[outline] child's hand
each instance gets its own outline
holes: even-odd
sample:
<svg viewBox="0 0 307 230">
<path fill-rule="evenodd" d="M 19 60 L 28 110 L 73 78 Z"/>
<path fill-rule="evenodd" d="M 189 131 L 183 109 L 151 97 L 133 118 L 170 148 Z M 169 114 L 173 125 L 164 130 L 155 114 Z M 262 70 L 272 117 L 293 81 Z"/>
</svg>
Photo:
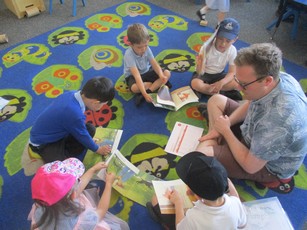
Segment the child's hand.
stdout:
<svg viewBox="0 0 307 230">
<path fill-rule="evenodd" d="M 105 162 L 100 162 L 96 163 L 93 167 L 92 165 L 92 168 L 95 172 L 101 170 L 103 168 L 107 168 L 108 166 L 109 165 L 105 164 Z"/>
<path fill-rule="evenodd" d="M 177 205 L 178 203 L 183 202 L 182 197 L 180 195 L 177 190 L 173 189 L 170 195 L 170 200 L 173 204 Z"/>
<path fill-rule="evenodd" d="M 104 156 L 109 154 L 111 151 L 111 146 L 109 145 L 103 145 L 105 146 L 100 146 L 97 151 L 98 154 L 103 155 L 104 155 Z"/>
<path fill-rule="evenodd" d="M 115 173 L 113 172 L 108 173 L 107 171 L 106 175 L 106 179 L 105 182 L 111 184 L 111 186 L 114 182 L 116 178 Z"/>
<path fill-rule="evenodd" d="M 150 103 L 153 101 L 152 97 L 150 95 L 146 93 L 146 95 L 143 95 L 146 101 Z"/>
</svg>

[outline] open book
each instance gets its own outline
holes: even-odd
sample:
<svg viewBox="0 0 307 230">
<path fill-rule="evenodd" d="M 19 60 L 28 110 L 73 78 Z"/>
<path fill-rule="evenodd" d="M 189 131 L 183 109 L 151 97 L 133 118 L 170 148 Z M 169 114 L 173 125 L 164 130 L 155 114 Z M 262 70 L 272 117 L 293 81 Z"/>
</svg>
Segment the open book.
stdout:
<svg viewBox="0 0 307 230">
<path fill-rule="evenodd" d="M 175 212 L 175 208 L 174 206 L 169 199 L 169 193 L 174 189 L 179 192 L 179 193 L 183 199 L 184 207 L 184 209 L 188 209 L 193 207 L 193 203 L 191 202 L 196 201 L 196 200 L 194 196 L 190 196 L 186 195 L 187 187 L 181 179 L 176 179 L 178 180 L 162 181 L 152 181 L 153 186 L 156 194 L 160 209 L 162 214 L 174 214 Z"/>
<path fill-rule="evenodd" d="M 159 89 L 157 94 L 151 94 L 153 99 L 153 103 L 155 107 L 158 107 L 176 111 L 178 110 L 185 105 L 189 103 L 198 102 L 199 99 L 194 92 L 189 86 L 182 87 L 170 92 L 168 86 L 164 85 Z"/>
<path fill-rule="evenodd" d="M 121 154 L 119 150 L 115 150 L 106 161 L 108 165 L 107 172 L 111 172 L 115 173 L 117 179 L 114 182 L 112 187 L 124 196 L 144 206 L 145 206 L 147 202 L 151 199 L 154 194 L 154 191 L 151 180 L 159 180 L 159 179 L 147 173 L 141 171 L 129 161 Z M 103 169 L 98 172 L 97 176 L 104 180 L 106 173 L 106 169 Z"/>
<path fill-rule="evenodd" d="M 110 145 L 111 147 L 111 153 L 115 152 L 115 150 L 117 150 L 119 144 L 123 131 L 124 130 L 109 128 L 97 127 L 96 129 L 96 133 L 94 139 L 94 140 L 99 146 Z"/>
<path fill-rule="evenodd" d="M 190 152 L 195 150 L 199 142 L 198 139 L 202 136 L 204 129 L 191 125 L 180 122 L 177 121 L 174 126 L 169 139 L 165 148 L 165 152 L 173 154 L 180 156 L 182 156 Z"/>
</svg>

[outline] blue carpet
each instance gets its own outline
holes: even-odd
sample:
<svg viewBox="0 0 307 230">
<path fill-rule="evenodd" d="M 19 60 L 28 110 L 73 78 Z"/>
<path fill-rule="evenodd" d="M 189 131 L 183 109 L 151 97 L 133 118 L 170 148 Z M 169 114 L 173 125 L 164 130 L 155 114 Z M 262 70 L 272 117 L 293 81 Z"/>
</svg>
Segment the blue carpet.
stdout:
<svg viewBox="0 0 307 230">
<path fill-rule="evenodd" d="M 196 104 L 189 104 L 177 112 L 170 112 L 166 110 L 155 108 L 152 104 L 144 103 L 139 108 L 135 108 L 133 96 L 126 90 L 126 86 L 123 82 L 123 54 L 127 47 L 125 33 L 128 25 L 136 22 L 140 22 L 148 26 L 151 36 L 150 46 L 159 63 L 172 71 L 171 81 L 175 89 L 189 84 L 191 75 L 194 70 L 195 55 L 203 41 L 209 36 L 213 29 L 199 26 L 197 21 L 190 20 L 175 13 L 144 1 L 128 2 L 109 8 L 88 17 L 78 20 L 14 46 L 0 52 L 1 61 L 0 66 L 0 96 L 9 99 L 10 103 L 0 114 L 0 125 L 1 135 L 0 148 L 2 155 L 0 162 L 0 229 L 29 229 L 30 224 L 26 219 L 32 203 L 30 189 L 30 182 L 32 177 L 27 171 L 32 167 L 22 165 L 21 160 L 29 135 L 29 131 L 37 115 L 57 96 L 68 90 L 78 90 L 84 82 L 95 76 L 106 76 L 114 81 L 117 92 L 115 99 L 107 105 L 98 113 L 86 112 L 87 120 L 98 126 L 123 129 L 123 135 L 119 146 L 121 151 L 132 163 L 141 168 L 143 162 L 148 162 L 150 166 L 148 170 L 154 175 L 163 179 L 177 178 L 173 168 L 177 159 L 165 153 L 161 154 L 175 122 L 180 121 L 202 127 L 205 121 L 196 110 Z M 306 171 L 307 159 L 295 177 L 295 188 L 293 192 L 287 195 L 282 195 L 271 190 L 259 190 L 251 183 L 247 181 L 234 181 L 242 198 L 248 200 L 277 196 L 288 215 L 295 229 L 301 229 L 307 219 L 306 197 L 307 193 Z M 129 222 L 131 229 L 160 229 L 161 227 L 150 219 L 144 207 L 114 193 L 111 204 L 111 211 Z M 303 78 L 307 73 L 306 69 L 285 60 L 283 66 L 286 71 L 300 80 L 305 91 L 307 84 Z M 244 42 L 238 41 L 234 44 L 238 49 L 249 45 Z M 73 43 L 64 45 L 68 36 L 76 39 Z M 152 159 L 161 160 L 159 170 L 153 163 Z M 84 162 L 87 167 L 91 166 L 92 160 L 86 157 Z M 180 60 L 186 63 L 185 67 L 179 66 Z M 150 151 L 152 155 L 147 155 L 141 154 Z"/>
</svg>

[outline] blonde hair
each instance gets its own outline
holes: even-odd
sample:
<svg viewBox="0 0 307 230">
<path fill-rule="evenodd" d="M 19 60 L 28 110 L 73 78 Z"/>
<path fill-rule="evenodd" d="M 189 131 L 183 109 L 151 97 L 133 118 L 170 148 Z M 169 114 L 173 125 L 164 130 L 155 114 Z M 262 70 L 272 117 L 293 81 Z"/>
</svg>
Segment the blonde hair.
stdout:
<svg viewBox="0 0 307 230">
<path fill-rule="evenodd" d="M 127 35 L 128 39 L 131 44 L 139 44 L 147 42 L 150 38 L 147 28 L 142 24 L 138 23 L 136 23 L 128 26 Z"/>
</svg>

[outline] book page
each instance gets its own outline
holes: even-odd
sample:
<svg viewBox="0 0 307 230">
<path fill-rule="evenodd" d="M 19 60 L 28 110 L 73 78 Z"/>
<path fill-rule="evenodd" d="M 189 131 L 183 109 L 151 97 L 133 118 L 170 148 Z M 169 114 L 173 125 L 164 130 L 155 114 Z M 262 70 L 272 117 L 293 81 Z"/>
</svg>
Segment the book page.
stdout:
<svg viewBox="0 0 307 230">
<path fill-rule="evenodd" d="M 152 180 L 160 180 L 160 179 L 149 174 L 141 171 L 122 155 L 117 149 L 111 156 L 108 160 L 108 166 L 107 170 L 103 169 L 96 175 L 100 178 L 104 180 L 106 172 L 111 172 L 115 173 L 117 179 L 113 182 L 113 188 L 122 195 L 132 200 L 133 201 L 145 206 L 148 201 L 151 200 L 154 193 L 153 185 L 152 184 Z"/>
<path fill-rule="evenodd" d="M 164 85 L 162 85 L 159 90 L 157 94 L 157 102 L 164 105 L 174 106 L 175 108 L 175 103 L 174 103 L 169 90 L 168 86 Z"/>
<path fill-rule="evenodd" d="M 194 92 L 190 87 L 191 86 L 186 86 L 175 90 L 171 93 L 172 99 L 175 105 L 177 111 L 179 109 L 188 103 L 197 102 L 199 101 L 199 99 Z"/>
<path fill-rule="evenodd" d="M 176 122 L 173 129 L 165 149 L 166 152 L 180 156 L 182 156 L 190 152 L 195 150 L 199 142 L 198 140 L 202 135 L 204 129 L 191 125 L 179 122 Z"/>
<path fill-rule="evenodd" d="M 247 214 L 247 224 L 244 230 L 274 230 L 279 229 L 288 230 L 292 230 L 294 229 L 287 215 L 281 205 L 277 197 L 271 197 L 273 198 L 268 198 L 251 201 L 245 202 L 243 203 L 245 207 Z"/>
<path fill-rule="evenodd" d="M 108 145 L 111 146 L 111 153 L 112 153 L 117 150 L 119 144 L 123 131 L 124 130 L 109 128 L 97 127 L 96 129 L 96 133 L 94 139 L 96 143 L 100 146 Z"/>
<path fill-rule="evenodd" d="M 176 179 L 178 180 L 162 181 L 152 181 L 157 198 L 162 215 L 163 214 L 174 214 L 175 210 L 174 206 L 169 199 L 169 193 L 174 189 L 179 192 L 179 193 L 183 199 L 184 205 L 184 209 L 188 209 L 193 207 L 193 205 L 192 201 L 186 193 L 187 189 L 187 187 L 181 179 Z"/>
</svg>

